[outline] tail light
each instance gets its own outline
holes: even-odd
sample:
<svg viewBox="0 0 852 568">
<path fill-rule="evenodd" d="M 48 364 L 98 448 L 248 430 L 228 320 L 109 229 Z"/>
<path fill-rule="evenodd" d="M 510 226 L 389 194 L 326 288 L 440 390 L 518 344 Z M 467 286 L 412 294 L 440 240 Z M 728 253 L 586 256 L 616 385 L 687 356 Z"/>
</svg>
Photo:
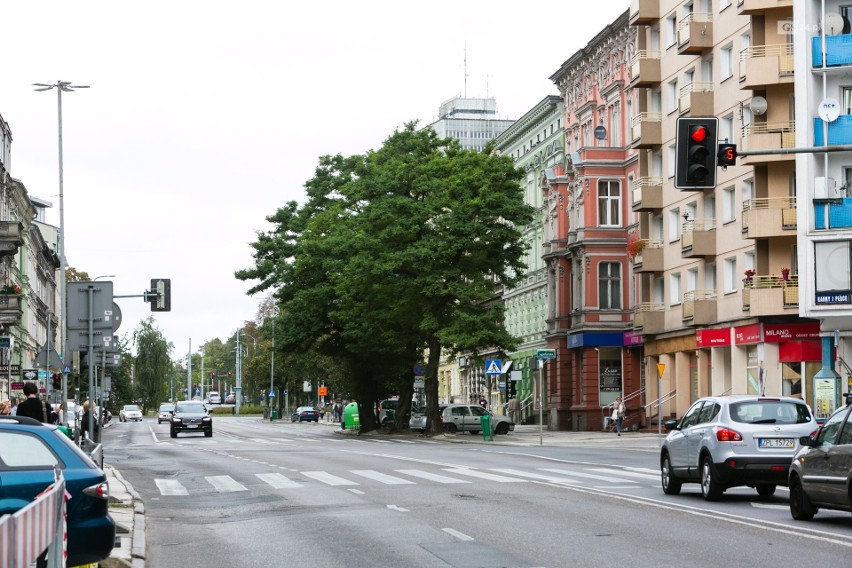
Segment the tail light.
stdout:
<svg viewBox="0 0 852 568">
<path fill-rule="evenodd" d="M 103 499 L 108 500 L 110 495 L 109 486 L 107 482 L 103 482 L 83 489 L 84 494 L 90 497 Z"/>
<path fill-rule="evenodd" d="M 815 430 L 808 436 L 812 439 L 816 439 L 816 437 L 819 431 L 819 429 Z"/>
<path fill-rule="evenodd" d="M 716 430 L 716 435 L 717 441 L 724 442 L 735 442 L 743 440 L 742 435 L 736 431 L 727 428 L 717 427 Z"/>
</svg>

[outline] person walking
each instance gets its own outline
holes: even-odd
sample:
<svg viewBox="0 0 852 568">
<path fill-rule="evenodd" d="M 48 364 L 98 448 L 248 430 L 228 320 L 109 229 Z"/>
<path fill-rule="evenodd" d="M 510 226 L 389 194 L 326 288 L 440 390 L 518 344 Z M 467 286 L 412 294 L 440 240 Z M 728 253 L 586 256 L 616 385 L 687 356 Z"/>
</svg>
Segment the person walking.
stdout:
<svg viewBox="0 0 852 568">
<path fill-rule="evenodd" d="M 515 424 L 518 424 L 520 420 L 519 405 L 517 398 L 514 397 L 508 401 L 507 408 L 508 412 L 511 419 Z"/>
<path fill-rule="evenodd" d="M 615 429 L 619 437 L 621 434 L 623 421 L 626 411 L 626 409 L 621 397 L 618 396 L 613 404 L 613 409 L 611 417 L 612 422 L 615 424 Z"/>
<path fill-rule="evenodd" d="M 27 398 L 17 406 L 17 415 L 20 416 L 30 417 L 43 423 L 48 423 L 50 412 L 46 402 L 41 400 L 38 395 L 38 388 L 35 382 L 29 381 L 24 383 L 23 391 Z"/>
</svg>

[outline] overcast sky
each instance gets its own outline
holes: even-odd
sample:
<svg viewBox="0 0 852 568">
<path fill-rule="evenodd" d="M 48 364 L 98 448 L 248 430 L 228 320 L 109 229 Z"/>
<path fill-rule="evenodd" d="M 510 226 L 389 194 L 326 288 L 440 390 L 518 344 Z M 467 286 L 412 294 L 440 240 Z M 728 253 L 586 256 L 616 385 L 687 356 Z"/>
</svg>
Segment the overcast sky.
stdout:
<svg viewBox="0 0 852 568">
<path fill-rule="evenodd" d="M 180 357 L 215 337 L 224 340 L 255 315 L 260 300 L 245 295 L 249 285 L 234 279 L 234 270 L 252 266 L 251 247 L 257 232 L 271 228 L 264 219 L 289 200 L 304 201 L 304 186 L 322 154 L 359 154 L 378 147 L 395 130 L 410 120 L 432 123 L 442 102 L 457 95 L 496 98 L 499 117 L 517 119 L 547 95 L 559 93 L 549 78 L 570 57 L 629 7 L 629 0 L 506 2 L 480 1 L 336 1 L 297 2 L 265 0 L 42 1 L 3 2 L 4 57 L 0 80 L 0 113 L 13 131 L 10 173 L 24 183 L 30 195 L 54 203 L 46 221 L 59 226 L 56 91 L 34 92 L 31 84 L 71 81 L 91 88 L 63 94 L 64 192 L 67 265 L 95 276 L 113 275 L 115 295 L 142 294 L 152 277 L 172 279 L 172 312 L 156 314 L 158 326 Z M 124 316 L 119 335 L 129 334 L 151 311 L 140 297 L 117 300 Z"/>
</svg>

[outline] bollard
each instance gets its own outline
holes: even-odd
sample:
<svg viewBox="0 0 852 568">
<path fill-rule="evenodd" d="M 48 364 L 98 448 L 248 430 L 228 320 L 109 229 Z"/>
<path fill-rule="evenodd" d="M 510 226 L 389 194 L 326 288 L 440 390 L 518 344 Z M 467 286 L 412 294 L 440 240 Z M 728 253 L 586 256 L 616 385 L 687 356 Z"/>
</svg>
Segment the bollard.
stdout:
<svg viewBox="0 0 852 568">
<path fill-rule="evenodd" d="M 486 414 L 480 417 L 480 421 L 482 429 L 483 441 L 493 441 L 491 430 L 491 418 L 490 414 Z"/>
</svg>

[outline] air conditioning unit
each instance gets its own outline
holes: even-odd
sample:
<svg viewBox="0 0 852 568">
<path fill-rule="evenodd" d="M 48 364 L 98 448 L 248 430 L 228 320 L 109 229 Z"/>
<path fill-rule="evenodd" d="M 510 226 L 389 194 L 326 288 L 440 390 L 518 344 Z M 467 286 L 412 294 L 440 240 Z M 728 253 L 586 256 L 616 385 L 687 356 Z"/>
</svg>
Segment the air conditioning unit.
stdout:
<svg viewBox="0 0 852 568">
<path fill-rule="evenodd" d="M 834 178 L 826 177 L 816 177 L 814 183 L 814 188 L 813 199 L 818 200 L 839 199 L 843 197 L 843 192 L 837 184 Z"/>
</svg>

